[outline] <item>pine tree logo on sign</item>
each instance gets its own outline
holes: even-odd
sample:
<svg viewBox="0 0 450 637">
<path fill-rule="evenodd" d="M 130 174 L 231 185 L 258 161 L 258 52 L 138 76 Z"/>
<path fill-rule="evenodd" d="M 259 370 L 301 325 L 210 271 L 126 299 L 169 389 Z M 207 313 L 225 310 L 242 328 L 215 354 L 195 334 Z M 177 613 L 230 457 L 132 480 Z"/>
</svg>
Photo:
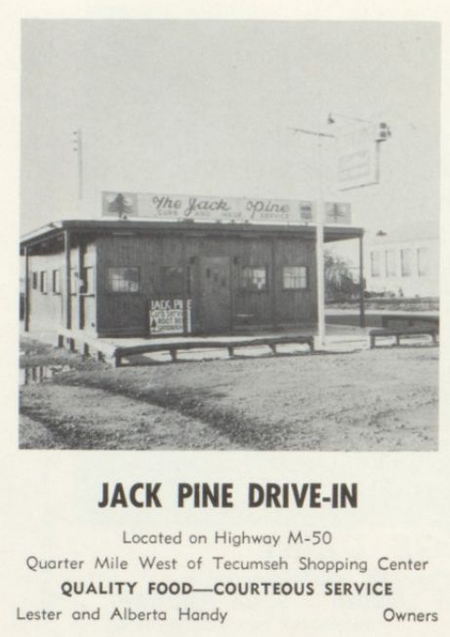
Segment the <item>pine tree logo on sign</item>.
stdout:
<svg viewBox="0 0 450 637">
<path fill-rule="evenodd" d="M 120 218 L 125 219 L 129 216 L 133 216 L 137 215 L 137 198 L 135 193 L 111 193 L 107 192 L 103 194 L 103 215 L 118 215 Z"/>
</svg>

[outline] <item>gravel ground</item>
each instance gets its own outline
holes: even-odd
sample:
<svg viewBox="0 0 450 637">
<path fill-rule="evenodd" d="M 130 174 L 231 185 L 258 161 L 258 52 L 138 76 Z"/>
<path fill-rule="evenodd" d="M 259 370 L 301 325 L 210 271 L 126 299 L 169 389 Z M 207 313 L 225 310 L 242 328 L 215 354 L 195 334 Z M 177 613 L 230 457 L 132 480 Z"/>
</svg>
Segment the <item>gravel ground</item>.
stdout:
<svg viewBox="0 0 450 637">
<path fill-rule="evenodd" d="M 112 370 L 92 361 L 83 362 L 80 357 L 42 346 L 34 348 L 28 342 L 22 364 L 69 363 L 72 369 L 55 375 L 52 379 L 22 387 L 20 441 L 21 448 L 148 449 L 223 449 L 365 451 L 436 450 L 438 446 L 438 348 L 430 346 L 393 348 L 389 347 L 347 354 L 285 356 L 125 367 Z"/>
</svg>

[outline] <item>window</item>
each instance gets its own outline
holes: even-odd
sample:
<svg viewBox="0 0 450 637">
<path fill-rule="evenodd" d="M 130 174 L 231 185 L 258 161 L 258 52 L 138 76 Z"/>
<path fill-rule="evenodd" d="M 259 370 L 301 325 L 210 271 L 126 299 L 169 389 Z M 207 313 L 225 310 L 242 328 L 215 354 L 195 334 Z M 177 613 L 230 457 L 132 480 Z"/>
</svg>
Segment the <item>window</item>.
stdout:
<svg viewBox="0 0 450 637">
<path fill-rule="evenodd" d="M 303 266 L 287 266 L 283 268 L 283 289 L 306 289 L 308 286 L 307 267 Z"/>
<path fill-rule="evenodd" d="M 401 272 L 402 276 L 411 276 L 412 249 L 401 249 Z"/>
<path fill-rule="evenodd" d="M 425 247 L 417 248 L 418 271 L 418 276 L 427 276 L 429 273 L 429 249 Z"/>
<path fill-rule="evenodd" d="M 241 271 L 240 286 L 243 289 L 257 291 L 265 291 L 267 288 L 267 273 L 265 267 L 243 267 Z"/>
<path fill-rule="evenodd" d="M 38 273 L 36 272 L 32 272 L 32 289 L 37 290 L 38 288 Z"/>
<path fill-rule="evenodd" d="M 386 250 L 385 253 L 385 260 L 386 276 L 388 277 L 392 277 L 396 276 L 395 250 Z"/>
<path fill-rule="evenodd" d="M 52 271 L 52 292 L 55 294 L 60 294 L 61 292 L 60 279 L 60 269 L 56 269 Z"/>
<path fill-rule="evenodd" d="M 126 293 L 135 293 L 139 291 L 139 267 L 111 267 L 107 269 L 107 288 L 109 292 Z"/>
<path fill-rule="evenodd" d="M 370 256 L 371 266 L 371 275 L 372 277 L 376 277 L 380 276 L 380 253 L 376 251 L 372 251 Z"/>
<path fill-rule="evenodd" d="M 48 293 L 47 273 L 46 271 L 41 271 L 40 274 L 40 291 L 44 294 Z"/>
<path fill-rule="evenodd" d="M 183 267 L 171 266 L 161 267 L 161 273 L 162 289 L 163 295 L 172 296 L 182 296 L 184 292 L 184 271 Z"/>
</svg>

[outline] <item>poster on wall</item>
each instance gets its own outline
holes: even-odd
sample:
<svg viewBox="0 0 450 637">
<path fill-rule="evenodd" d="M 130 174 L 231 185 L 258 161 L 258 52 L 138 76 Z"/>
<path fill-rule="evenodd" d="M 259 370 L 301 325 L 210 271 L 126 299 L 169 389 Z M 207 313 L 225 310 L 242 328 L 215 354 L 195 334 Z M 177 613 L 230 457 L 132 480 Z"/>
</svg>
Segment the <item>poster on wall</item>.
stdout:
<svg viewBox="0 0 450 637">
<path fill-rule="evenodd" d="M 182 299 L 152 299 L 150 303 L 150 334 L 169 334 L 173 333 L 177 334 L 190 333 L 191 329 L 191 308 L 192 302 L 190 298 L 185 301 Z M 185 320 L 186 322 L 186 331 L 185 328 Z"/>
<path fill-rule="evenodd" d="M 175 13 L 162 3 L 83 7 L 49 0 L 42 7 L 10 8 L 5 20 L 4 101 L 17 111 L 3 176 L 15 203 L 20 154 L 20 207 L 6 204 L 2 270 L 10 279 L 3 289 L 2 360 L 0 633 L 9 637 L 133 637 L 140 634 L 155 637 L 278 637 L 447 637 L 450 633 L 448 594 L 450 544 L 448 502 L 450 455 L 449 401 L 448 268 L 442 267 L 441 294 L 399 293 L 361 286 L 372 241 L 378 242 L 380 273 L 385 273 L 390 242 L 415 253 L 403 278 L 411 284 L 436 265 L 421 251 L 428 236 L 430 253 L 447 252 L 449 222 L 439 216 L 449 203 L 440 199 L 441 113 L 448 113 L 448 70 L 444 63 L 450 23 L 440 2 L 415 0 L 405 9 L 383 1 L 330 8 L 287 2 L 279 10 L 227 3 L 226 15 L 192 0 Z M 380 180 L 343 198 L 335 181 L 336 134 L 349 118 L 388 123 L 392 134 L 380 151 Z M 317 264 L 313 226 L 318 202 L 326 202 L 325 262 Z M 327 304 L 325 338 L 318 338 L 315 284 L 323 264 Z M 200 311 L 213 316 L 218 328 L 195 337 L 195 351 L 183 348 Z M 71 275 L 90 269 L 89 309 L 96 321 L 86 321 L 83 292 L 70 286 Z M 347 155 L 346 178 L 353 180 L 369 167 Z M 18 331 L 16 311 L 19 297 L 26 309 Z M 20 218 L 20 266 L 13 237 Z M 232 332 L 227 316 L 239 317 Z"/>
</svg>

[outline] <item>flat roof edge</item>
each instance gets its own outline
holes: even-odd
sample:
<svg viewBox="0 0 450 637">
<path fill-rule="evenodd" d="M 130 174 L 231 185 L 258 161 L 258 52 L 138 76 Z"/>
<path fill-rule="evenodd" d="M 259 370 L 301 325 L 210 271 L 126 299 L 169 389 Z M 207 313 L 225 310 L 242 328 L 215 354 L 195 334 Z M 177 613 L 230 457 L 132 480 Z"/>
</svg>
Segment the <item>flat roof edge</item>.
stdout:
<svg viewBox="0 0 450 637">
<path fill-rule="evenodd" d="M 54 221 L 56 222 L 51 222 L 34 230 L 24 234 L 20 238 L 20 244 L 25 243 L 55 230 L 59 230 L 63 228 L 64 221 Z"/>
<path fill-rule="evenodd" d="M 58 231 L 66 230 L 91 231 L 104 231 L 125 230 L 129 231 L 146 230 L 173 230 L 222 231 L 226 233 L 235 231 L 248 232 L 289 232 L 315 234 L 316 225 L 272 224 L 242 224 L 226 222 L 222 223 L 218 222 L 210 223 L 180 221 L 176 222 L 168 221 L 157 221 L 141 219 L 132 220 L 104 219 L 66 219 L 49 223 L 23 235 L 20 239 L 20 244 L 24 246 L 28 243 Z M 348 239 L 364 235 L 364 229 L 356 226 L 348 226 L 328 225 L 324 227 L 325 234 L 340 236 L 345 235 L 351 235 Z"/>
</svg>

